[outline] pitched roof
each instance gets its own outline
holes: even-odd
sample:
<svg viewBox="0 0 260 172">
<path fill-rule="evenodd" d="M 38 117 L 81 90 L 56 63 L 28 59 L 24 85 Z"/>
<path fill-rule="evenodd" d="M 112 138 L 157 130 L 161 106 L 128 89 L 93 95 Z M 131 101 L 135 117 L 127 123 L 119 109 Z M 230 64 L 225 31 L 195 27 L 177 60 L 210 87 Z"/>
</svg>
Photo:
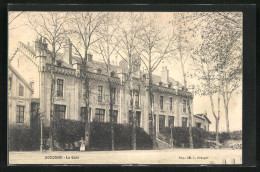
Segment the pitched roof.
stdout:
<svg viewBox="0 0 260 172">
<path fill-rule="evenodd" d="M 195 117 L 198 117 L 202 119 L 206 120 L 210 123 L 212 122 L 208 119 L 207 115 L 203 114 L 194 114 Z"/>
<path fill-rule="evenodd" d="M 23 82 L 25 86 L 26 86 L 32 91 L 33 91 L 32 87 L 28 84 L 22 76 L 10 65 L 12 64 L 8 64 L 8 68 L 13 71 L 13 72 L 17 77 L 18 78 Z"/>
</svg>

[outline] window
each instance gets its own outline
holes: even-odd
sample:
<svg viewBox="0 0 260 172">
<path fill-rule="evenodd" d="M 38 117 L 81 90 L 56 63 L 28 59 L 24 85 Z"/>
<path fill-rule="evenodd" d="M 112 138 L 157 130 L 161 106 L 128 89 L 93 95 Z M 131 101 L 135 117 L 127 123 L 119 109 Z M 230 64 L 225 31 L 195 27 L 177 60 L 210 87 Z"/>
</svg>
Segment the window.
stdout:
<svg viewBox="0 0 260 172">
<path fill-rule="evenodd" d="M 187 127 L 187 118 L 186 117 L 182 117 L 182 127 Z"/>
<path fill-rule="evenodd" d="M 11 90 L 12 86 L 12 77 L 9 77 L 8 80 L 8 89 Z"/>
<path fill-rule="evenodd" d="M 16 123 L 24 123 L 24 106 L 17 105 L 17 110 L 16 119 Z"/>
<path fill-rule="evenodd" d="M 81 121 L 85 121 L 88 122 L 88 113 L 91 118 L 91 109 L 90 107 L 87 115 L 86 111 L 86 107 L 81 107 L 80 112 L 80 117 Z"/>
<path fill-rule="evenodd" d="M 161 132 L 165 127 L 165 115 L 159 115 L 159 132 Z"/>
<path fill-rule="evenodd" d="M 201 128 L 201 123 L 196 123 L 196 127 L 199 128 Z"/>
<path fill-rule="evenodd" d="M 102 73 L 102 70 L 101 69 L 97 69 L 97 73 L 100 74 Z"/>
<path fill-rule="evenodd" d="M 98 86 L 98 102 L 102 102 L 103 88 L 103 86 Z"/>
<path fill-rule="evenodd" d="M 173 109 L 173 99 L 174 98 L 170 97 L 170 108 L 171 112 Z"/>
<path fill-rule="evenodd" d="M 186 113 L 186 101 L 187 100 L 183 99 L 183 112 Z"/>
<path fill-rule="evenodd" d="M 112 71 L 111 73 L 111 77 L 115 77 L 115 72 Z"/>
<path fill-rule="evenodd" d="M 62 65 L 61 61 L 57 61 L 57 66 L 61 67 L 61 63 Z"/>
<path fill-rule="evenodd" d="M 117 123 L 118 115 L 118 111 L 117 110 L 113 110 L 113 114 L 112 119 L 114 123 Z"/>
<path fill-rule="evenodd" d="M 57 97 L 63 97 L 63 85 L 64 81 L 61 79 L 57 79 Z"/>
<path fill-rule="evenodd" d="M 98 122 L 104 122 L 105 114 L 105 109 L 96 109 L 95 120 Z"/>
<path fill-rule="evenodd" d="M 136 91 L 135 94 L 135 107 L 138 108 L 139 108 L 139 92 Z"/>
<path fill-rule="evenodd" d="M 65 105 L 54 105 L 54 116 L 57 118 L 61 118 L 65 119 L 66 107 Z"/>
<path fill-rule="evenodd" d="M 160 96 L 160 109 L 163 110 L 163 96 Z"/>
<path fill-rule="evenodd" d="M 24 86 L 20 84 L 19 85 L 19 96 L 24 96 Z"/>
<path fill-rule="evenodd" d="M 172 127 L 170 126 L 174 127 L 174 116 L 168 116 L 168 127 Z"/>
<path fill-rule="evenodd" d="M 138 111 L 136 113 L 136 124 L 139 128 L 141 125 L 141 113 L 142 112 Z"/>
<path fill-rule="evenodd" d="M 111 91 L 112 95 L 112 99 L 114 105 L 116 101 L 116 89 L 114 88 L 113 87 Z"/>
</svg>

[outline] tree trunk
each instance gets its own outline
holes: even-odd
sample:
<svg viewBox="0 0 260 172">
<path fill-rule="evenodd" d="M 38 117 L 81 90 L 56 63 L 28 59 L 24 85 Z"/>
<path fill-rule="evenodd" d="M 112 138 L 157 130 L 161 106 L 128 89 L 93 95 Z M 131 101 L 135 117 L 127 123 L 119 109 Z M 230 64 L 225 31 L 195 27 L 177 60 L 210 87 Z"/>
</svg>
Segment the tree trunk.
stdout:
<svg viewBox="0 0 260 172">
<path fill-rule="evenodd" d="M 115 150 L 114 141 L 114 120 L 113 105 L 115 100 L 113 100 L 113 94 L 112 96 L 113 92 L 112 94 L 113 89 L 110 76 L 110 72 L 109 71 L 108 76 L 109 89 L 110 103 L 109 101 L 110 107 L 110 116 L 111 132 L 111 148 L 113 152 Z"/>
<path fill-rule="evenodd" d="M 190 148 L 193 148 L 193 144 L 192 129 L 192 116 L 191 111 L 189 98 L 188 97 L 187 103 L 188 107 L 189 119 L 189 138 Z"/>
<path fill-rule="evenodd" d="M 226 124 L 227 132 L 229 133 L 230 132 L 229 125 L 229 117 L 228 110 L 228 106 L 225 106 L 225 110 Z"/>
<path fill-rule="evenodd" d="M 50 101 L 50 128 L 49 135 L 50 145 L 49 150 L 52 151 L 54 150 L 54 143 L 53 132 L 53 128 L 54 112 L 54 99 L 55 83 L 54 69 L 53 69 L 54 67 L 52 63 L 51 70 L 51 86 Z"/>
<path fill-rule="evenodd" d="M 226 127 L 228 134 L 230 132 L 229 127 L 229 121 L 228 106 L 228 100 L 226 99 L 226 95 L 225 94 L 227 93 L 223 93 L 222 97 L 223 97 L 225 112 L 226 123 Z"/>
<path fill-rule="evenodd" d="M 219 144 L 219 121 L 220 120 L 216 119 L 216 144 L 218 149 L 220 147 L 218 146 Z"/>
<path fill-rule="evenodd" d="M 155 122 L 156 118 L 155 120 L 156 117 L 154 115 L 154 103 L 153 98 L 154 100 L 153 93 L 152 74 L 150 70 L 149 72 L 149 85 L 148 87 L 149 99 L 151 110 L 152 127 L 152 133 L 151 133 L 153 145 L 153 149 L 157 149 L 156 134 L 156 126 Z"/>
<path fill-rule="evenodd" d="M 136 118 L 134 108 L 134 95 L 133 80 L 133 60 L 131 56 L 130 61 L 129 65 L 130 63 L 129 69 L 130 67 L 130 92 L 131 96 L 130 101 L 130 110 L 131 108 L 130 112 L 132 117 L 132 144 L 133 150 L 136 150 Z"/>
</svg>

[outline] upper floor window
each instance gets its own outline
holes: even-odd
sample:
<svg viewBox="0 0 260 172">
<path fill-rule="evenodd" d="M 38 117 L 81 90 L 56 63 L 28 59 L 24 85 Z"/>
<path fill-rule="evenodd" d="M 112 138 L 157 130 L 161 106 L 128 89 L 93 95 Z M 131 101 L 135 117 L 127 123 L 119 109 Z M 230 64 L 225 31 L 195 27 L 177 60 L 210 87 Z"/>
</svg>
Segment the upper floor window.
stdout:
<svg viewBox="0 0 260 172">
<path fill-rule="evenodd" d="M 164 99 L 163 101 L 163 96 L 160 96 L 160 109 L 163 110 L 163 109 L 164 101 L 163 103 Z"/>
<path fill-rule="evenodd" d="M 114 105 L 116 101 L 116 88 L 112 88 L 111 92 L 112 94 L 112 99 Z"/>
<path fill-rule="evenodd" d="M 98 86 L 98 102 L 102 102 L 103 92 L 103 86 Z"/>
<path fill-rule="evenodd" d="M 9 77 L 8 80 L 8 89 L 11 90 L 12 86 L 12 77 Z"/>
<path fill-rule="evenodd" d="M 170 108 L 171 112 L 173 109 L 173 99 L 174 98 L 170 97 Z"/>
<path fill-rule="evenodd" d="M 61 79 L 57 79 L 57 97 L 63 97 L 63 89 L 64 81 Z"/>
<path fill-rule="evenodd" d="M 24 86 L 23 85 L 19 83 L 19 96 L 24 96 Z"/>
<path fill-rule="evenodd" d="M 184 98 L 182 104 L 183 102 L 183 112 L 186 113 L 186 106 L 187 102 Z"/>
<path fill-rule="evenodd" d="M 58 118 L 62 118 L 65 119 L 66 110 L 66 106 L 64 105 L 54 105 L 54 116 Z"/>
<path fill-rule="evenodd" d="M 24 108 L 26 107 L 18 105 L 17 106 L 16 121 L 16 123 L 24 123 Z"/>
<path fill-rule="evenodd" d="M 140 99 L 139 93 L 137 90 L 135 93 L 135 105 L 138 109 L 139 107 L 139 102 L 140 104 L 139 97 Z"/>
</svg>

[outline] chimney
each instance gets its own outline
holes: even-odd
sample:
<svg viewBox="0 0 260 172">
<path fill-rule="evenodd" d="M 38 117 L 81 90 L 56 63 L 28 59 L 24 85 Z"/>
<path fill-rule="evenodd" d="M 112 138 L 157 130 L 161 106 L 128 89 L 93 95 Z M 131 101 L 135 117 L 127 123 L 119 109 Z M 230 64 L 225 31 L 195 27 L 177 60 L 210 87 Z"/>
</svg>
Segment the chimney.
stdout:
<svg viewBox="0 0 260 172">
<path fill-rule="evenodd" d="M 34 42 L 34 46 L 35 52 L 39 52 L 39 54 L 43 54 L 40 52 L 47 50 L 47 44 L 45 38 L 40 37 L 39 39 L 38 35 L 36 39 Z"/>
<path fill-rule="evenodd" d="M 163 66 L 161 73 L 161 82 L 165 84 L 169 84 L 169 69 L 168 71 L 167 66 Z"/>
<path fill-rule="evenodd" d="M 63 59 L 67 64 L 71 65 L 72 63 L 72 45 L 69 38 L 65 39 L 65 40 L 63 48 L 64 53 L 63 54 Z"/>
</svg>

